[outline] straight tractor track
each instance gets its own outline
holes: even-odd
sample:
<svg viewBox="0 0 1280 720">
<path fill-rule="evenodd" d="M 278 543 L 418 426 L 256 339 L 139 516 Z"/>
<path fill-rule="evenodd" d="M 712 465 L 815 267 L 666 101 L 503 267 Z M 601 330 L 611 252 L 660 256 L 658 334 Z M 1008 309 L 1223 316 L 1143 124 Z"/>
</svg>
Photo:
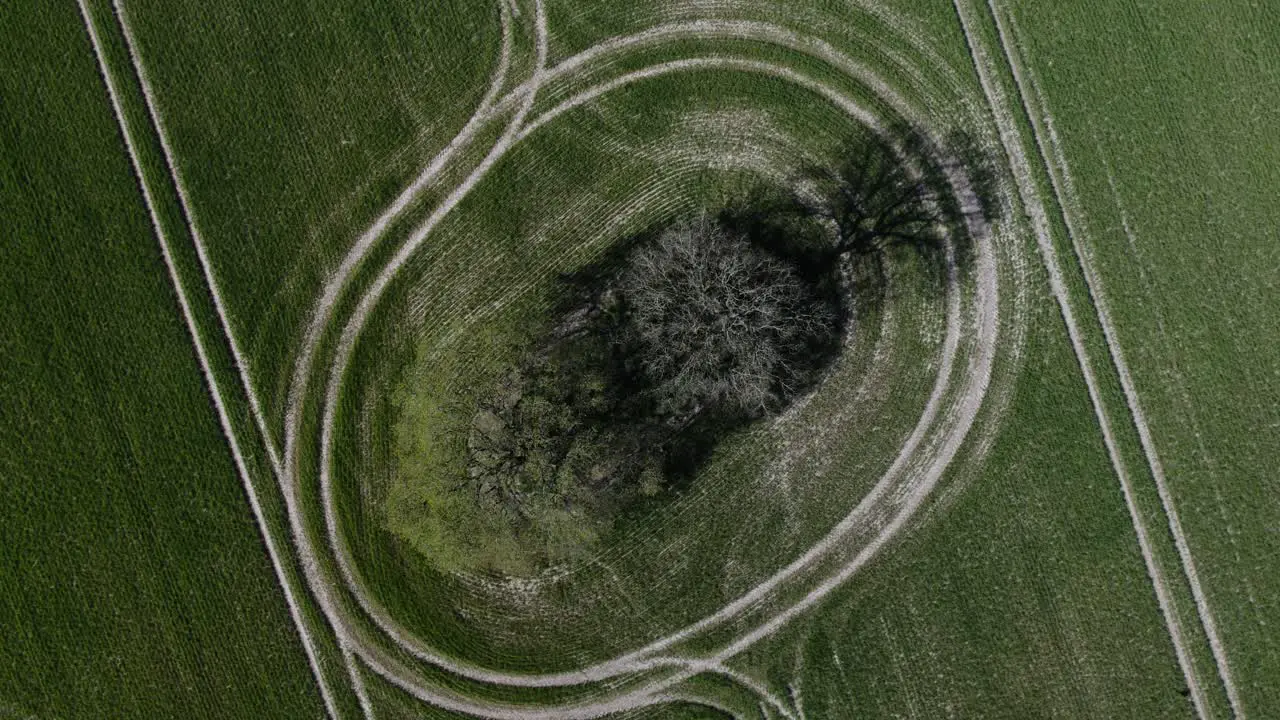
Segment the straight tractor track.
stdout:
<svg viewBox="0 0 1280 720">
<path fill-rule="evenodd" d="M 281 560 L 282 553 L 264 516 L 258 489 L 247 466 L 225 405 L 219 384 L 212 370 L 204 339 L 195 321 L 187 293 L 174 261 L 169 237 L 156 209 L 156 201 L 140 157 L 134 127 L 123 110 L 117 81 L 107 62 L 99 29 L 86 0 L 76 0 L 93 48 L 94 54 L 141 191 L 153 229 L 157 237 L 165 265 L 187 327 L 222 429 L 257 523 L 262 534 L 274 572 L 282 589 L 291 618 L 297 630 L 328 715 L 335 720 L 339 717 L 332 692 L 319 666 L 313 637 L 306 627 L 297 597 L 297 590 L 289 580 Z"/>
<path fill-rule="evenodd" d="M 1191 589 L 1197 616 L 1210 648 L 1218 676 L 1235 718 L 1245 717 L 1216 624 L 1205 597 L 1155 446 L 1103 294 L 1100 278 L 1092 264 L 1073 181 L 1044 100 L 1034 76 L 1028 76 L 995 0 L 986 0 L 1000 44 L 999 51 L 1012 74 L 1018 106 L 1030 121 L 1032 141 L 1050 181 L 1052 199 L 1059 208 L 1076 261 L 1081 271 L 1110 357 L 1123 391 L 1126 409 L 1139 437 L 1141 449 L 1157 489 L 1163 514 L 1178 552 L 1180 571 Z M 1179 663 L 1199 718 L 1212 717 L 1206 687 L 1213 683 L 1197 673 L 1183 625 L 1177 613 L 1174 592 L 1152 548 L 1151 533 L 1136 502 L 1132 482 L 1118 449 L 1111 423 L 1072 306 L 1049 228 L 1048 215 L 1036 187 L 1017 127 L 1017 121 L 993 75 L 995 68 L 973 27 L 977 21 L 966 7 L 968 0 L 952 0 L 962 24 L 971 55 L 1016 180 L 1024 204 L 1032 218 L 1039 249 L 1091 399 L 1111 462 L 1120 484 L 1145 563 Z M 1041 113 L 1032 112 L 1032 100 Z"/>
<path fill-rule="evenodd" d="M 258 488 L 247 466 L 222 399 L 222 389 L 214 376 L 200 331 L 189 306 L 186 291 L 173 260 L 170 242 L 155 209 L 155 203 L 140 159 L 132 127 L 122 107 L 115 80 L 103 50 L 96 22 L 85 0 L 77 0 L 87 30 L 137 177 L 176 293 L 219 418 L 277 576 L 329 717 L 335 720 L 340 717 L 329 683 L 320 668 L 314 640 L 298 603 L 299 592 L 283 569 L 279 547 L 263 514 Z M 273 473 L 280 479 L 283 470 L 279 452 L 271 434 L 247 362 L 238 342 L 192 209 L 190 198 L 175 158 L 150 81 L 137 50 L 137 44 L 122 0 L 111 0 L 124 43 L 167 168 L 213 304 Z M 509 66 L 511 45 L 510 8 L 505 0 L 499 6 L 504 42 L 489 90 L 462 135 L 475 131 L 480 118 L 504 83 Z M 341 632 L 336 634 L 344 665 L 365 718 L 373 718 L 373 711 L 353 653 Z M 437 156 L 425 174 L 435 174 L 460 144 L 457 138 Z M 421 191 L 421 184 L 414 184 L 403 194 L 407 197 Z"/>
<path fill-rule="evenodd" d="M 1214 658 L 1216 669 L 1234 715 L 1243 720 L 1245 715 L 1213 614 L 1208 604 L 1157 450 L 1111 317 L 1101 279 L 1095 267 L 1081 203 L 1076 192 L 1074 182 L 1044 97 L 1034 72 L 1024 67 L 1014 46 L 1003 39 L 1014 65 L 1021 93 L 1027 97 L 1021 76 L 1025 73 L 1040 113 L 1030 113 L 1037 135 L 1037 142 L 1044 157 L 1042 138 L 1046 136 L 1052 153 L 1045 160 L 1072 243 L 1074 254 L 1080 266 L 1096 311 L 1110 357 L 1116 369 L 1128 411 L 1132 418 L 1148 468 L 1153 478 L 1184 573 L 1190 587 L 1198 615 Z M 1008 15 L 1015 34 L 1018 29 L 1013 17 Z"/>
</svg>

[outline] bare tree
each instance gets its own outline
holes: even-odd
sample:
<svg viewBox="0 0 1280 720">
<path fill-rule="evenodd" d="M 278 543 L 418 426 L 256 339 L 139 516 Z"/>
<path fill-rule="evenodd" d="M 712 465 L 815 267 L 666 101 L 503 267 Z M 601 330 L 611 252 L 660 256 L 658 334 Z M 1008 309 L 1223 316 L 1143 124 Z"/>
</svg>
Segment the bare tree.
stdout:
<svg viewBox="0 0 1280 720">
<path fill-rule="evenodd" d="M 754 246 L 705 216 L 667 228 L 656 240 L 635 250 L 618 284 L 626 310 L 626 340 L 633 344 L 639 368 L 651 387 L 661 415 L 685 420 L 711 408 L 756 415 L 777 406 L 789 393 L 796 379 L 795 361 L 810 343 L 830 336 L 834 332 L 835 316 L 788 263 Z"/>
</svg>

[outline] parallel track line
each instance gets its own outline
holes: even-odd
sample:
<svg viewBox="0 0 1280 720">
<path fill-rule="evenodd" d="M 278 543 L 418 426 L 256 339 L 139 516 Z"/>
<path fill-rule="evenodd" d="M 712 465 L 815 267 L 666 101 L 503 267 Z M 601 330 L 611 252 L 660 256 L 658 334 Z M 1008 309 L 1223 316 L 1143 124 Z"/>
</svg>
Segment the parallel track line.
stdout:
<svg viewBox="0 0 1280 720">
<path fill-rule="evenodd" d="M 268 529 L 256 486 L 245 462 L 217 381 L 212 371 L 205 344 L 192 312 L 186 291 L 174 262 L 168 236 L 159 217 L 155 201 L 140 159 L 132 125 L 122 107 L 117 83 L 108 65 L 97 26 L 86 0 L 77 0 L 102 76 L 153 226 L 170 279 L 173 286 L 212 400 L 239 475 L 244 486 L 256 521 L 262 533 L 275 574 L 284 593 L 287 606 L 302 643 L 328 715 L 333 720 L 340 718 L 330 689 L 319 666 L 313 639 L 305 626 L 295 592 L 284 571 L 276 541 Z"/>
</svg>

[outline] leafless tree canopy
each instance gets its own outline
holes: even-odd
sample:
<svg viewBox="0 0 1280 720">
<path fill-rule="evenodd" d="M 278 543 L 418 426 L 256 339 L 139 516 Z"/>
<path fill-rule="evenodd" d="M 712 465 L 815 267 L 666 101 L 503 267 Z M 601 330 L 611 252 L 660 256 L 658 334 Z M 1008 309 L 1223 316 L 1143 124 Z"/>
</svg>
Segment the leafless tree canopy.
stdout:
<svg viewBox="0 0 1280 720">
<path fill-rule="evenodd" d="M 635 356 L 662 415 L 686 418 L 712 408 L 757 415 L 779 405 L 796 380 L 795 359 L 807 346 L 834 333 L 834 315 L 790 265 L 705 217 L 671 226 L 654 241 L 635 250 L 617 286 L 624 299 L 627 316 L 627 340 L 635 345 Z"/>
<path fill-rule="evenodd" d="M 818 380 L 837 356 L 851 303 L 873 298 L 885 279 L 883 256 L 908 247 L 934 262 L 964 256 L 941 249 L 962 247 L 966 214 L 949 191 L 947 164 L 959 157 L 981 182 L 985 164 L 971 142 L 953 142 L 948 150 L 905 128 L 894 148 L 872 137 L 849 145 L 842 162 L 811 169 L 785 188 L 760 188 L 740 206 L 668 225 L 656 234 L 634 236 L 597 264 L 566 278 L 562 306 L 539 341 L 478 404 L 467 439 L 468 466 L 454 490 L 469 493 L 476 516 L 484 519 L 493 537 L 465 538 L 477 566 L 508 571 L 491 558 L 523 553 L 526 568 L 571 557 L 608 532 L 616 512 L 641 498 L 652 498 L 690 478 L 722 438 L 758 417 L 778 410 Z M 996 206 L 986 199 L 994 184 L 978 182 L 980 213 Z"/>
</svg>

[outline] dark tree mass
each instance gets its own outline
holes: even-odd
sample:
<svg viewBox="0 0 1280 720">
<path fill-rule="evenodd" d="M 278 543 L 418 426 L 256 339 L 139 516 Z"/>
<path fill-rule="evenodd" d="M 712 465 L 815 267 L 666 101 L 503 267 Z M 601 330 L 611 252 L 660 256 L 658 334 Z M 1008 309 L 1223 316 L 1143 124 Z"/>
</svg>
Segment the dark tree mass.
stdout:
<svg viewBox="0 0 1280 720">
<path fill-rule="evenodd" d="M 541 540 L 551 561 L 570 554 L 575 547 L 572 524 L 598 535 L 605 517 L 639 497 L 658 493 L 671 478 L 684 475 L 720 434 L 779 408 L 813 381 L 833 352 L 840 330 L 833 298 L 825 297 L 787 261 L 758 248 L 714 220 L 705 217 L 673 225 L 632 250 L 616 270 L 598 281 L 587 299 L 565 315 L 540 346 L 509 371 L 475 415 L 468 443 L 470 464 L 466 483 L 480 505 Z"/>
<path fill-rule="evenodd" d="M 634 252 L 617 285 L 625 307 L 625 342 L 652 395 L 657 415 L 685 419 L 709 410 L 756 416 L 778 407 L 804 382 L 805 351 L 830 342 L 836 333 L 836 313 L 789 263 L 760 249 L 705 216 L 699 220 L 677 224 Z"/>
<path fill-rule="evenodd" d="M 868 140 L 834 167 L 810 170 L 785 193 L 757 194 L 741 207 L 672 223 L 622 246 L 626 249 L 572 282 L 560 316 L 519 364 L 509 369 L 476 410 L 468 442 L 469 474 L 457 487 L 471 493 L 483 512 L 502 519 L 541 564 L 567 559 L 605 532 L 618 510 L 686 479 L 728 433 L 784 407 L 815 384 L 839 353 L 850 296 L 849 264 L 870 260 L 873 278 L 882 274 L 881 254 L 905 248 L 937 258 L 946 238 L 962 235 L 959 210 L 942 182 L 941 165 L 916 145 L 921 165 L 906 168 L 887 144 Z"/>
</svg>

